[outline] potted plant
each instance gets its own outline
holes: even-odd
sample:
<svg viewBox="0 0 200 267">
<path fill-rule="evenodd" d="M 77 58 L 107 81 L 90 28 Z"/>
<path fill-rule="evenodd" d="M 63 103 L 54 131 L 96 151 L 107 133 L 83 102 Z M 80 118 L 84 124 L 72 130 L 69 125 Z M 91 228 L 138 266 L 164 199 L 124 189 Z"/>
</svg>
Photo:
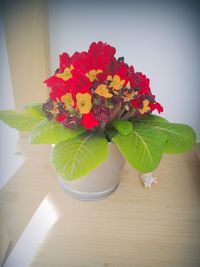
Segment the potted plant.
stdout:
<svg viewBox="0 0 200 267">
<path fill-rule="evenodd" d="M 195 132 L 189 125 L 171 123 L 164 118 L 151 114 L 155 110 L 162 112 L 163 108 L 156 100 L 150 89 L 148 78 L 140 72 L 135 72 L 134 68 L 126 63 L 123 57 L 115 58 L 115 48 L 100 41 L 91 44 L 87 52 L 75 52 L 71 57 L 66 53 L 60 54 L 60 66 L 52 76 L 44 82 L 50 88 L 49 97 L 46 103 L 27 106 L 22 111 L 8 110 L 0 111 L 0 119 L 9 125 L 23 132 L 30 132 L 30 144 L 52 144 L 52 149 L 50 155 L 50 160 L 59 177 L 60 184 L 69 192 L 79 198 L 86 199 L 95 199 L 103 197 L 111 193 L 118 185 L 120 173 L 124 163 L 124 159 L 128 161 L 131 166 L 143 173 L 152 172 L 160 163 L 163 153 L 182 153 L 192 148 L 196 142 Z"/>
</svg>

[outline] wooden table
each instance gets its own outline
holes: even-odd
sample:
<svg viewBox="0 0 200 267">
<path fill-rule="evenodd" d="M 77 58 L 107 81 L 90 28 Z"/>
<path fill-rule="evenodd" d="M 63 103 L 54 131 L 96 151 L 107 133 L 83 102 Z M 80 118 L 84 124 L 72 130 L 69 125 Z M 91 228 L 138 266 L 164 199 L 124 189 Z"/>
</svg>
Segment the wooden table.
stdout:
<svg viewBox="0 0 200 267">
<path fill-rule="evenodd" d="M 139 173 L 126 164 L 121 179 L 120 185 L 113 195 L 103 200 L 90 202 L 77 200 L 67 195 L 58 185 L 56 175 L 52 169 L 48 160 L 48 155 L 51 148 L 47 145 L 28 145 L 26 139 L 20 141 L 20 146 L 26 157 L 26 161 L 0 192 L 1 230 L 7 238 L 1 239 L 1 245 L 7 253 L 7 266 L 12 267 L 20 266 L 15 258 L 14 266 L 8 264 L 9 257 L 20 252 L 21 259 L 31 251 L 33 255 L 29 256 L 30 266 L 35 267 L 109 267 L 200 267 L 200 162 L 194 150 L 182 155 L 165 155 L 155 174 L 159 182 L 150 189 L 144 189 L 139 177 Z M 24 235 L 29 239 L 24 242 Z M 44 226 L 46 221 L 49 225 Z"/>
</svg>

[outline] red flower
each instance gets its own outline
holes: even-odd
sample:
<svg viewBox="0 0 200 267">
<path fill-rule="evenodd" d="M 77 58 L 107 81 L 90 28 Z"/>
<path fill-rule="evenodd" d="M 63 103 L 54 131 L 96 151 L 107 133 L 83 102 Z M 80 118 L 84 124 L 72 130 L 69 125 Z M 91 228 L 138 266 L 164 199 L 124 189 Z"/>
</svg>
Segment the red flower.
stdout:
<svg viewBox="0 0 200 267">
<path fill-rule="evenodd" d="M 50 97 L 52 100 L 56 101 L 58 99 L 67 92 L 66 83 L 66 82 L 59 78 L 54 75 L 55 76 L 52 76 L 45 81 L 44 82 L 47 86 L 51 88 Z"/>
<path fill-rule="evenodd" d="M 87 114 L 83 114 L 82 118 L 80 123 L 85 127 L 83 128 L 90 129 L 94 128 L 94 127 L 99 125 L 99 123 L 97 119 L 93 116 L 92 112 L 91 112 Z"/>
<path fill-rule="evenodd" d="M 103 55 L 109 57 L 109 58 L 114 57 L 115 53 L 116 53 L 116 49 L 115 48 L 111 46 L 106 43 L 104 43 L 101 41 L 100 40 L 97 44 L 96 42 L 91 43 L 90 48 L 89 46 L 88 52 L 89 54 L 93 54 L 94 56 L 98 56 Z"/>
<path fill-rule="evenodd" d="M 157 110 L 159 113 L 162 112 L 163 112 L 163 108 L 161 104 L 157 102 L 153 103 L 149 104 L 149 105 L 151 109 L 151 111 L 154 111 L 156 108 Z"/>
<path fill-rule="evenodd" d="M 64 53 L 59 56 L 60 60 L 60 65 L 59 72 L 63 72 L 65 68 L 69 67 L 71 65 L 71 61 L 70 56 L 66 53 Z"/>
<path fill-rule="evenodd" d="M 81 53 L 79 59 L 74 62 L 73 65 L 74 67 L 83 73 L 87 75 L 85 76 L 91 81 L 97 80 L 97 74 L 101 73 L 107 70 L 107 66 L 110 64 L 111 58 L 113 58 L 116 51 L 115 48 L 114 48 L 107 44 L 102 42 L 97 42 L 99 43 L 92 43 L 88 51 L 88 53 Z"/>
<path fill-rule="evenodd" d="M 145 94 L 151 93 L 149 85 L 149 78 L 148 78 L 143 74 L 141 72 L 137 72 L 136 74 L 135 72 L 135 77 L 136 85 L 135 85 L 138 90 L 139 88 L 138 94 L 142 95 Z"/>
<path fill-rule="evenodd" d="M 140 109 L 142 105 L 142 102 L 140 97 L 137 97 L 132 100 L 131 101 L 132 106 L 136 109 Z"/>
<path fill-rule="evenodd" d="M 62 99 L 61 98 L 64 94 L 63 90 L 60 88 L 52 88 L 52 89 L 49 95 L 50 97 L 53 101 L 57 101 L 58 99 Z"/>
<path fill-rule="evenodd" d="M 126 64 L 123 57 L 116 59 L 115 55 L 116 51 L 115 48 L 101 41 L 95 43 L 94 41 L 90 46 L 87 52 L 76 52 L 71 56 L 64 52 L 60 56 L 59 68 L 56 73 L 45 81 L 46 85 L 51 88 L 50 93 L 50 100 L 53 106 L 52 110 L 46 109 L 46 114 L 57 121 L 61 123 L 66 127 L 73 128 L 81 124 L 87 129 L 91 129 L 97 126 L 105 130 L 105 125 L 115 118 L 120 119 L 128 115 L 135 117 L 145 115 L 150 113 L 156 109 L 159 113 L 163 111 L 163 107 L 155 101 L 155 97 L 151 92 L 148 78 L 140 72 L 135 73 L 134 68 Z M 45 107 L 49 106 L 49 101 Z M 121 112 L 126 108 L 126 112 Z"/>
<path fill-rule="evenodd" d="M 56 116 L 56 120 L 57 122 L 61 122 L 65 120 L 66 119 L 66 115 L 62 113 L 63 114 L 58 114 L 60 115 Z"/>
<path fill-rule="evenodd" d="M 67 82 L 68 88 L 69 86 L 69 91 L 72 95 L 73 100 L 76 101 L 76 97 L 77 93 L 83 93 L 81 94 L 87 93 L 91 94 L 92 83 L 89 80 L 84 74 L 79 71 L 75 69 L 72 72 L 73 78 L 68 81 Z"/>
<path fill-rule="evenodd" d="M 74 69 L 73 62 L 80 60 L 81 55 L 87 52 L 83 52 L 81 53 L 75 52 L 70 59 L 70 56 L 66 53 L 64 53 L 60 55 L 60 66 L 58 70 L 55 74 L 43 82 L 49 87 L 52 88 L 55 92 L 59 88 L 63 90 L 63 93 L 67 92 L 66 86 L 67 88 L 67 83 L 72 77 L 72 70 Z M 53 93 L 56 95 L 56 92 Z"/>
<path fill-rule="evenodd" d="M 87 54 L 86 52 L 80 52 L 82 53 L 76 52 L 70 57 L 67 53 L 64 53 L 59 56 L 60 58 L 60 64 L 59 73 L 62 73 L 65 69 L 70 67 L 71 65 L 74 66 L 74 63 L 80 60 L 83 56 Z"/>
<path fill-rule="evenodd" d="M 115 90 L 119 90 L 123 87 L 126 87 L 126 85 L 128 81 L 129 69 L 128 65 L 123 62 L 119 62 L 114 58 L 113 57 L 110 61 L 109 65 L 108 65 L 106 70 L 102 73 L 99 73 L 97 76 L 98 80 L 102 83 L 106 81 L 110 81 L 109 85 L 108 87 L 112 88 Z"/>
<path fill-rule="evenodd" d="M 57 77 L 57 76 L 54 75 L 52 76 L 51 77 L 44 81 L 44 84 L 45 82 L 47 86 L 51 88 L 51 87 L 58 88 L 63 88 L 67 85 L 66 84 L 64 80 Z"/>
<path fill-rule="evenodd" d="M 130 88 L 136 88 L 137 82 L 136 84 L 135 73 L 133 66 L 131 65 L 128 70 L 128 75 L 127 79 L 130 84 L 129 85 Z"/>
</svg>

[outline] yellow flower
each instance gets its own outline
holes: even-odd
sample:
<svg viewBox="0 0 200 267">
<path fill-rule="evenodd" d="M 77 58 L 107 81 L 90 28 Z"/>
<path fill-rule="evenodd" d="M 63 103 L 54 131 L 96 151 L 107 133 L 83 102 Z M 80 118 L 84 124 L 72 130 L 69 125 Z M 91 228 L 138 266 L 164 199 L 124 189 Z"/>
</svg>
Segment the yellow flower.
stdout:
<svg viewBox="0 0 200 267">
<path fill-rule="evenodd" d="M 86 77 L 88 77 L 91 82 L 95 80 L 97 80 L 97 79 L 96 75 L 103 72 L 102 71 L 102 70 L 97 69 L 99 70 L 92 69 L 94 70 L 90 70 L 87 74 L 86 72 Z"/>
<path fill-rule="evenodd" d="M 140 111 L 139 112 L 142 114 L 143 114 L 148 111 L 150 110 L 149 103 L 149 102 L 147 99 L 143 101 L 143 108 L 138 110 Z"/>
<path fill-rule="evenodd" d="M 74 101 L 73 101 L 71 93 L 67 93 L 61 97 L 61 101 L 65 104 L 65 108 L 67 109 L 69 105 L 73 107 L 74 105 Z"/>
<path fill-rule="evenodd" d="M 74 68 L 71 64 L 70 68 L 66 68 L 65 67 L 64 72 L 56 74 L 57 77 L 60 78 L 61 78 L 66 81 L 71 78 L 72 78 L 72 76 L 71 72 Z"/>
<path fill-rule="evenodd" d="M 123 86 L 123 85 L 125 82 L 125 80 L 121 80 L 121 79 L 118 75 L 114 75 L 113 77 L 110 75 L 108 75 L 107 80 L 111 81 L 111 82 L 108 87 L 111 88 L 111 87 L 115 89 L 113 90 L 120 90 Z"/>
<path fill-rule="evenodd" d="M 132 100 L 135 94 L 134 92 L 125 92 L 123 97 L 124 101 L 128 101 Z"/>
<path fill-rule="evenodd" d="M 114 96 L 109 92 L 109 91 L 106 85 L 104 84 L 102 84 L 98 86 L 95 91 L 97 94 L 106 98 L 110 98 Z"/>
<path fill-rule="evenodd" d="M 77 93 L 76 98 L 77 102 L 77 106 L 80 112 L 80 113 L 85 114 L 89 113 L 92 107 L 91 99 L 91 95 L 88 93 Z"/>
</svg>

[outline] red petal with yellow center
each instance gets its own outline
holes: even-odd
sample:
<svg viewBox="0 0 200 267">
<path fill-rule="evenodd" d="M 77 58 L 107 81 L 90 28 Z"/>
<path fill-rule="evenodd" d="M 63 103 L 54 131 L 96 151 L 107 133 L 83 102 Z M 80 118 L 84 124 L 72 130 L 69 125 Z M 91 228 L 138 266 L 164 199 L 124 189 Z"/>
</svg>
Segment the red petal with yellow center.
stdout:
<svg viewBox="0 0 200 267">
<path fill-rule="evenodd" d="M 60 66 L 59 71 L 62 73 L 63 72 L 65 68 L 69 67 L 71 63 L 70 57 L 67 53 L 63 53 L 59 56 L 60 60 Z"/>
</svg>

